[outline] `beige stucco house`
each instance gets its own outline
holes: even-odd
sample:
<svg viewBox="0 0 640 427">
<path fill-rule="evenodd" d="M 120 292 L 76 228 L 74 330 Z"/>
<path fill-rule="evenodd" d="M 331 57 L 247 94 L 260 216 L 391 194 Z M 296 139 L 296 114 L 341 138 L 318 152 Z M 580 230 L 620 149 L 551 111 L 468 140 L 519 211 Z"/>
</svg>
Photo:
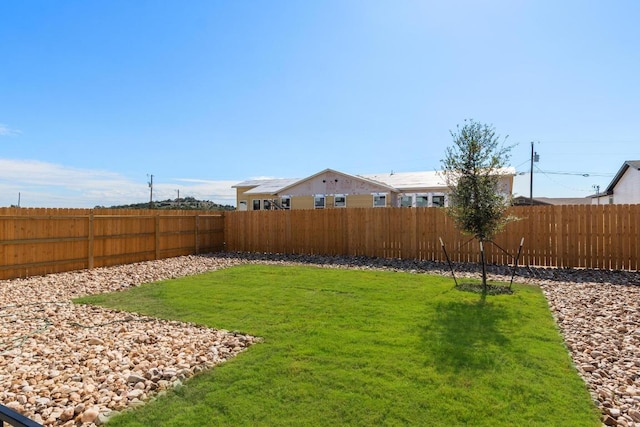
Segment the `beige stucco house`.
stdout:
<svg viewBox="0 0 640 427">
<path fill-rule="evenodd" d="M 260 179 L 244 181 L 233 186 L 236 190 L 238 210 L 307 209 L 370 207 L 434 207 L 447 206 L 449 190 L 440 172 L 434 171 L 361 175 L 353 175 L 330 169 L 326 169 L 308 177 L 299 179 Z M 500 182 L 500 191 L 510 196 L 512 192 L 515 169 L 506 168 Z"/>
</svg>

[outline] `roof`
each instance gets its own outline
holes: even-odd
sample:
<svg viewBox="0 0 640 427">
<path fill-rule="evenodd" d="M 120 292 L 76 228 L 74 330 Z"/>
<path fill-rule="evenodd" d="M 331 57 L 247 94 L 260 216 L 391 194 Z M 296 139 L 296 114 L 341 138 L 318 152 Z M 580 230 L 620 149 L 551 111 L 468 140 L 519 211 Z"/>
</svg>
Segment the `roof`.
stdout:
<svg viewBox="0 0 640 427">
<path fill-rule="evenodd" d="M 244 181 L 232 186 L 232 188 L 245 187 L 254 187 L 249 190 L 245 191 L 245 194 L 277 194 L 300 183 L 314 178 L 322 174 L 329 172 L 340 174 L 349 177 L 360 180 L 368 181 L 375 185 L 388 187 L 391 190 L 405 191 L 413 189 L 436 188 L 443 188 L 447 186 L 441 171 L 426 171 L 416 172 L 367 174 L 361 175 L 353 175 L 327 168 L 317 173 L 305 178 L 296 178 L 288 179 L 278 178 L 256 179 Z M 503 175 L 515 175 L 515 169 L 510 167 L 502 169 Z"/>
<path fill-rule="evenodd" d="M 380 186 L 381 185 L 385 187 L 389 187 L 390 190 L 394 190 L 393 186 L 389 186 L 389 185 L 383 182 L 378 182 L 370 179 L 363 176 L 353 175 L 328 168 L 321 171 L 306 178 L 299 180 L 284 187 L 278 191 L 283 191 L 300 183 L 301 182 L 309 180 L 328 172 L 335 173 L 344 176 L 359 180 L 370 181 L 372 184 Z"/>
<path fill-rule="evenodd" d="M 419 172 L 391 173 L 374 174 L 360 175 L 361 177 L 380 182 L 399 190 L 407 190 L 421 188 L 426 188 L 447 187 L 442 171 L 423 171 Z M 515 175 L 515 169 L 510 167 L 502 168 L 501 173 L 505 175 Z"/>
<path fill-rule="evenodd" d="M 361 176 L 352 175 L 327 168 L 317 173 L 305 178 L 295 178 L 289 179 L 277 178 L 257 179 L 244 181 L 232 186 L 232 188 L 245 187 L 254 187 L 244 193 L 245 194 L 278 194 L 293 186 L 305 181 L 312 179 L 324 173 L 331 172 L 350 177 L 355 179 L 369 181 L 375 185 L 388 187 L 392 190 L 396 188 L 383 182 L 377 181 Z"/>
<path fill-rule="evenodd" d="M 625 161 L 607 188 L 604 194 L 608 195 L 613 194 L 614 189 L 617 184 L 629 167 L 640 170 L 640 160 L 632 160 L 630 161 Z M 602 196 L 602 193 L 596 196 Z"/>
<path fill-rule="evenodd" d="M 245 194 L 276 194 L 283 188 L 287 187 L 301 180 L 298 178 L 270 178 L 268 179 L 257 179 L 244 181 L 232 186 L 232 188 L 245 187 L 255 187 L 246 191 Z"/>
<path fill-rule="evenodd" d="M 442 187 L 447 186 L 439 172 L 433 171 L 426 171 L 428 172 L 385 173 L 360 175 L 360 177 L 387 185 L 399 190 L 414 188 L 435 187 Z"/>
<path fill-rule="evenodd" d="M 590 197 L 574 198 L 561 198 L 539 197 L 533 197 L 533 205 L 588 205 L 592 203 L 591 199 Z M 524 196 L 518 196 L 513 199 L 513 205 L 530 205 L 531 203 L 530 197 Z"/>
</svg>

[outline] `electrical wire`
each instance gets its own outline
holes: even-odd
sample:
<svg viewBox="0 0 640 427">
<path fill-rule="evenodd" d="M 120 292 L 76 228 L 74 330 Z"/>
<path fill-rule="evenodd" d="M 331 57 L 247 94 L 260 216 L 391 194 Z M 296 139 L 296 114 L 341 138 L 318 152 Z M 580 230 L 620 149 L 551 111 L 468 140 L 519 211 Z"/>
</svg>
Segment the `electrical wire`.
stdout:
<svg viewBox="0 0 640 427">
<path fill-rule="evenodd" d="M 545 171 L 542 170 L 536 166 L 535 165 L 535 169 L 540 173 L 546 177 L 551 181 L 556 184 L 565 188 L 575 191 L 587 192 L 587 193 L 591 191 L 590 189 L 579 188 L 568 186 L 561 182 L 560 182 L 552 177 Z"/>
</svg>

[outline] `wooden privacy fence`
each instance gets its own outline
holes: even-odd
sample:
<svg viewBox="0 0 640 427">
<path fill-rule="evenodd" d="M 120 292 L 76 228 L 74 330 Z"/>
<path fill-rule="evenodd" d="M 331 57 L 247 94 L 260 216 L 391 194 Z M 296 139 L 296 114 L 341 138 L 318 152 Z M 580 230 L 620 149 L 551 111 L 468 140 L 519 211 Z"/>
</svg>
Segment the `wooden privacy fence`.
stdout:
<svg viewBox="0 0 640 427">
<path fill-rule="evenodd" d="M 363 256 L 445 261 L 445 256 L 438 238 L 442 239 L 452 260 L 464 262 L 478 262 L 479 257 L 479 243 L 458 232 L 442 208 L 351 208 L 346 209 L 226 212 L 225 217 L 225 242 L 227 251 Z M 505 265 L 512 264 L 522 238 L 524 243 L 519 265 L 560 267 L 638 270 L 640 250 L 640 205 L 568 205 L 564 206 L 528 206 L 511 208 L 509 213 L 520 219 L 510 223 L 494 240 L 495 244 L 484 245 L 487 262 Z"/>
<path fill-rule="evenodd" d="M 0 279 L 4 279 L 129 263 L 192 254 L 227 251 L 364 256 L 444 261 L 445 257 L 439 239 L 443 240 L 452 261 L 477 262 L 479 258 L 479 245 L 467 236 L 460 235 L 442 208 L 360 208 L 313 210 L 227 212 L 214 214 L 197 211 L 120 210 L 98 209 L 46 209 L 0 208 Z M 507 225 L 504 231 L 495 238 L 495 244 L 485 245 L 487 262 L 504 265 L 511 264 L 523 237 L 524 245 L 519 264 L 532 266 L 640 270 L 640 205 L 576 205 L 572 206 L 546 206 L 512 207 L 509 213 L 521 219 Z"/>
<path fill-rule="evenodd" d="M 117 210 L 107 209 L 46 209 L 0 208 L 0 279 L 21 277 L 73 270 L 122 264 L 185 255 L 220 251 L 224 249 L 224 217 L 220 214 L 204 213 L 200 211 Z"/>
</svg>

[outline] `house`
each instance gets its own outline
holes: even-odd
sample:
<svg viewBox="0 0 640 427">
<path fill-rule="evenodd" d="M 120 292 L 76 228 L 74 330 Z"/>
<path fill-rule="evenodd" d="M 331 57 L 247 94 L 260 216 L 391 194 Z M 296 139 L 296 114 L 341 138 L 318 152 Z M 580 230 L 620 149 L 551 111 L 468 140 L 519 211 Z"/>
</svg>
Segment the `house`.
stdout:
<svg viewBox="0 0 640 427">
<path fill-rule="evenodd" d="M 592 196 L 592 204 L 640 204 L 640 160 L 634 160 L 632 161 L 625 161 L 609 185 L 603 193 L 599 193 Z"/>
<path fill-rule="evenodd" d="M 354 175 L 330 169 L 326 169 L 308 177 L 299 179 L 260 179 L 244 181 L 233 186 L 236 190 L 237 210 L 306 209 L 361 207 L 434 207 L 447 206 L 449 189 L 440 172 L 435 171 Z M 511 196 L 515 168 L 506 168 L 500 179 L 500 191 L 506 195 Z"/>
</svg>

